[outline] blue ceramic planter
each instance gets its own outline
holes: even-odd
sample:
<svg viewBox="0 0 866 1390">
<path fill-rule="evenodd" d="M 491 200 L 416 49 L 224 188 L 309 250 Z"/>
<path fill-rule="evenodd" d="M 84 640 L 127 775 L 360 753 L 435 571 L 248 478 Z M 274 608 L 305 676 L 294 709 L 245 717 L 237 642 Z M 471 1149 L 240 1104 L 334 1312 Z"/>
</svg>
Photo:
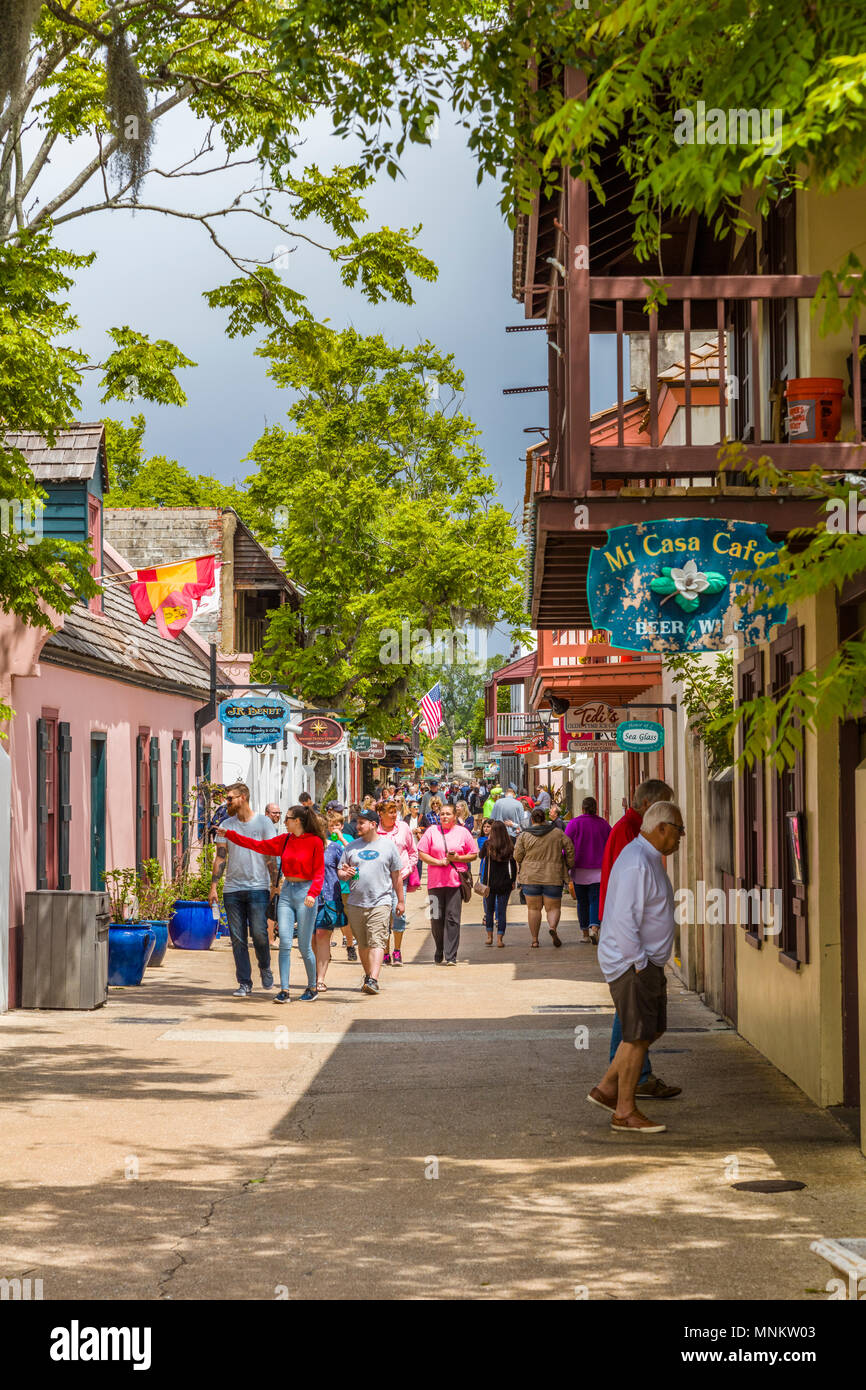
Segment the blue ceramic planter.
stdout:
<svg viewBox="0 0 866 1390">
<path fill-rule="evenodd" d="M 210 904 L 206 901 L 195 901 L 181 900 L 175 903 L 168 929 L 171 940 L 176 948 L 190 950 L 209 950 L 215 938 L 217 926 Z"/>
<path fill-rule="evenodd" d="M 145 970 L 156 943 L 156 935 L 148 924 L 133 925 L 125 924 L 109 924 L 108 984 L 118 986 L 136 986 L 141 985 Z"/>
<path fill-rule="evenodd" d="M 147 924 L 155 934 L 156 942 L 148 964 L 148 968 L 158 967 L 162 964 L 167 950 L 168 940 L 168 921 L 149 920 Z"/>
</svg>

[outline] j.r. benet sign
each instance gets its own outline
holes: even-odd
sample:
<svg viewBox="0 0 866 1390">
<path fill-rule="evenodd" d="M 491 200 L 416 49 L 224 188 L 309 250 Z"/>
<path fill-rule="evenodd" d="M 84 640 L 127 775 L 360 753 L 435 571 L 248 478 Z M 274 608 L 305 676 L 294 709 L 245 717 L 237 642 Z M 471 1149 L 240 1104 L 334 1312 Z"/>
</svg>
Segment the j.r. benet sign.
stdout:
<svg viewBox="0 0 866 1390">
<path fill-rule="evenodd" d="M 607 544 L 591 551 L 588 575 L 588 592 L 593 626 L 609 630 L 612 646 L 638 651 L 694 651 L 720 649 L 733 644 L 737 633 L 746 646 L 767 637 L 770 627 L 787 619 L 784 608 L 758 608 L 748 602 L 752 587 L 748 579 L 733 580 L 736 573 L 753 572 L 774 563 L 780 545 L 768 539 L 765 524 L 688 518 L 610 528 Z M 735 601 L 744 595 L 747 601 L 743 607 Z"/>
</svg>

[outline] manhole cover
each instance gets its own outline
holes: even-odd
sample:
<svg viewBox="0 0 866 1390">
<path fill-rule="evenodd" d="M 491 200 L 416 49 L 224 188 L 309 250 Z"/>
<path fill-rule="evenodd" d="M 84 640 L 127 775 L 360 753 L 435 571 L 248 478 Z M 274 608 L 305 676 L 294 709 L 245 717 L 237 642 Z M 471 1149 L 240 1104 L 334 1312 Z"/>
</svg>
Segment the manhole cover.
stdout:
<svg viewBox="0 0 866 1390">
<path fill-rule="evenodd" d="M 614 1013 L 613 1005 L 587 1005 L 563 1004 L 561 1005 L 550 1005 L 532 1006 L 531 1011 L 535 1014 L 553 1014 L 576 1013 L 580 1014 L 601 1013 Z"/>
<path fill-rule="evenodd" d="M 756 1180 L 737 1182 L 731 1185 L 735 1190 L 769 1193 L 800 1190 L 807 1186 L 803 1181 L 775 1179 L 773 1180 Z"/>
<path fill-rule="evenodd" d="M 121 1016 L 111 1019 L 112 1022 L 122 1024 L 151 1026 L 149 1025 L 160 1026 L 169 1025 L 186 1022 L 186 1018 L 181 1016 L 171 1017 L 156 1017 L 152 1016 L 142 1017 Z"/>
</svg>

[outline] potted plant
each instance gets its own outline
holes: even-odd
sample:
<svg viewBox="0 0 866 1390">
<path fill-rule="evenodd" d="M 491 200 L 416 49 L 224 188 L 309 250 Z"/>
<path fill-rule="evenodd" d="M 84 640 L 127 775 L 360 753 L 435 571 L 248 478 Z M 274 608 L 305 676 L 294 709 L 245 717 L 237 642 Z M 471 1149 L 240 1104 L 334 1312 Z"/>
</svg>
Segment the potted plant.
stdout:
<svg viewBox="0 0 866 1390">
<path fill-rule="evenodd" d="M 208 900 L 216 848 L 215 843 L 201 846 L 195 869 L 184 863 L 173 881 L 173 909 L 169 924 L 169 935 L 173 945 L 181 949 L 209 950 L 215 938 L 219 919 L 219 910 L 214 910 Z"/>
<path fill-rule="evenodd" d="M 108 984 L 119 986 L 140 985 L 149 959 L 156 943 L 156 935 L 148 923 L 142 923 L 139 903 L 135 892 L 137 877 L 134 869 L 119 868 L 102 872 L 102 876 L 111 906 L 111 919 L 109 926 Z"/>
<path fill-rule="evenodd" d="M 156 936 L 156 943 L 148 964 L 149 969 L 162 965 L 167 948 L 169 936 L 168 923 L 176 896 L 174 885 L 166 880 L 159 862 L 153 858 L 144 861 L 142 874 L 137 878 L 136 895 L 138 899 L 140 918 L 152 928 Z"/>
</svg>

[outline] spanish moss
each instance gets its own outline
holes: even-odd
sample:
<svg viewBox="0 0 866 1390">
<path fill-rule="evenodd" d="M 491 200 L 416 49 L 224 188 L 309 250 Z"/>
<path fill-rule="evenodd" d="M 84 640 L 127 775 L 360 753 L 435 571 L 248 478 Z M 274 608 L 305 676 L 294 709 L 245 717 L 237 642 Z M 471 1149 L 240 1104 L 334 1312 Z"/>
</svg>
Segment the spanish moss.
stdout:
<svg viewBox="0 0 866 1390">
<path fill-rule="evenodd" d="M 106 44 L 107 109 L 113 133 L 119 142 L 113 158 L 114 170 L 122 185 L 132 182 L 133 201 L 137 199 L 140 184 L 147 170 L 154 133 L 149 116 L 146 88 L 127 43 L 127 38 L 124 30 L 115 30 Z"/>
</svg>

